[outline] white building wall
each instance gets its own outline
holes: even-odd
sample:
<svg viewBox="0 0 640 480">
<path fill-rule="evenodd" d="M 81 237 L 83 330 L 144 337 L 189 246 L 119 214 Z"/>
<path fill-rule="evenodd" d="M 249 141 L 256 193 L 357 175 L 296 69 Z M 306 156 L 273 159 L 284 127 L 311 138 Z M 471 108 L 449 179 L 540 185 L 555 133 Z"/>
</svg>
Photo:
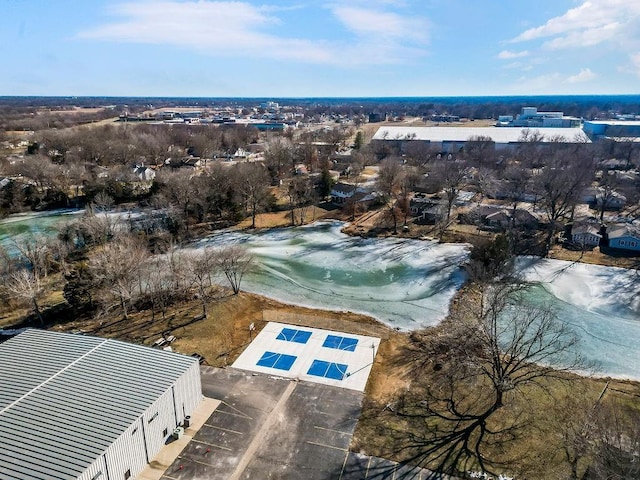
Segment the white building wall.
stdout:
<svg viewBox="0 0 640 480">
<path fill-rule="evenodd" d="M 174 389 L 176 412 L 178 424 L 182 424 L 186 416 L 192 415 L 193 411 L 197 408 L 202 399 L 202 394 L 200 372 L 198 363 L 194 363 L 177 381 Z"/>
<path fill-rule="evenodd" d="M 106 466 L 103 455 L 101 455 L 93 464 L 84 471 L 82 475 L 78 477 L 78 480 L 108 480 Z"/>
<path fill-rule="evenodd" d="M 127 478 L 124 473 L 129 472 L 129 478 L 134 479 L 147 466 L 147 458 L 145 452 L 144 438 L 142 426 L 139 419 L 127 429 L 108 449 L 105 453 L 109 480 L 123 480 Z"/>
<path fill-rule="evenodd" d="M 145 432 L 145 438 L 149 459 L 153 458 L 165 444 L 166 441 L 177 425 L 175 418 L 172 388 L 171 386 L 164 394 L 149 407 L 143 416 Z"/>
<path fill-rule="evenodd" d="M 198 363 L 194 362 L 184 374 L 151 405 L 139 419 L 130 426 L 126 430 L 98 459 L 79 476 L 77 480 L 124 480 L 126 471 L 129 471 L 133 480 L 156 455 L 177 426 L 183 423 L 185 416 L 192 414 L 202 400 L 200 372 Z"/>
</svg>

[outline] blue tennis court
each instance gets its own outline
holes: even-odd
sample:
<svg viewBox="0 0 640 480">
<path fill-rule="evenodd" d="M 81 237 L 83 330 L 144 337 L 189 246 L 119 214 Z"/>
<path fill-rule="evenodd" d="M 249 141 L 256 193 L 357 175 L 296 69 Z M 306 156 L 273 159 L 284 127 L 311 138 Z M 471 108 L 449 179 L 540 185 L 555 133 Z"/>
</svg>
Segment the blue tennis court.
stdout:
<svg viewBox="0 0 640 480">
<path fill-rule="evenodd" d="M 271 375 L 360 391 L 364 391 L 380 342 L 379 338 L 347 332 L 326 330 L 290 323 L 268 322 L 235 361 L 233 367 L 255 372 L 265 375 Z"/>
<path fill-rule="evenodd" d="M 318 360 L 314 360 L 312 364 L 307 373 L 307 374 L 319 377 L 327 378 L 337 380 L 342 380 L 346 374 L 348 366 L 344 364 L 331 363 L 329 362 Z"/>
<path fill-rule="evenodd" d="M 255 365 L 273 368 L 282 370 L 289 371 L 296 360 L 297 356 L 283 354 L 272 352 L 266 351 Z"/>
<path fill-rule="evenodd" d="M 328 348 L 354 352 L 358 343 L 358 339 L 348 337 L 344 337 L 335 335 L 327 335 L 327 336 L 322 346 Z"/>
<path fill-rule="evenodd" d="M 300 330 L 289 328 L 283 328 L 276 338 L 277 340 L 281 340 L 291 342 L 306 344 L 313 332 L 308 331 Z"/>
</svg>

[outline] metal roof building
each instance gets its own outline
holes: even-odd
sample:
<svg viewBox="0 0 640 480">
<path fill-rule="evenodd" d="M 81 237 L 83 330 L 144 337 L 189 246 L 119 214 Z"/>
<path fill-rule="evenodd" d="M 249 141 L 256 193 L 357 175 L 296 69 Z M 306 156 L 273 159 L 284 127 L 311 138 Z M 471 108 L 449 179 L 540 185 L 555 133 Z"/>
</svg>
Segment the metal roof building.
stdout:
<svg viewBox="0 0 640 480">
<path fill-rule="evenodd" d="M 135 478 L 155 456 L 171 434 L 197 406 L 202 398 L 198 360 L 190 357 L 113 340 L 30 329 L 0 345 L 0 422 L 3 432 L 0 436 L 0 479 L 5 480 L 57 479 L 106 480 Z"/>
<path fill-rule="evenodd" d="M 540 141 L 545 142 L 554 141 L 558 138 L 563 137 L 567 143 L 576 143 L 590 142 L 580 128 L 556 128 L 530 129 L 499 127 L 429 127 L 397 126 L 381 126 L 371 140 L 378 141 L 424 141 L 434 143 L 464 143 L 474 137 L 490 137 L 497 145 L 519 144 L 524 130 L 528 130 L 532 133 L 537 132 L 542 136 Z"/>
</svg>

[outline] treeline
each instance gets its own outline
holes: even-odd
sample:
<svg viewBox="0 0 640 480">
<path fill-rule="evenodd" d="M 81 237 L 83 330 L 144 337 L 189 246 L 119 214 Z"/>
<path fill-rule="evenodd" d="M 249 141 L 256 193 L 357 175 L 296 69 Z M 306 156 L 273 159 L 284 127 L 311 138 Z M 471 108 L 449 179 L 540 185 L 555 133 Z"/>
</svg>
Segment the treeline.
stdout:
<svg viewBox="0 0 640 480">
<path fill-rule="evenodd" d="M 178 249 L 166 226 L 171 222 L 167 215 L 133 222 L 121 215 L 95 203 L 80 220 L 63 226 L 56 237 L 33 237 L 11 242 L 8 249 L 0 247 L 0 299 L 5 307 L 12 308 L 15 302 L 30 306 L 33 318 L 44 324 L 46 315 L 41 302 L 54 291 L 62 289 L 67 306 L 74 314 L 109 315 L 115 310 L 125 320 L 132 310 L 149 310 L 153 320 L 158 314 L 164 317 L 170 305 L 197 296 L 201 305 L 203 319 L 207 316 L 207 303 L 220 296 L 239 293 L 243 276 L 250 268 L 252 260 L 242 247 L 232 246 L 214 249 L 207 247 L 196 250 Z M 140 225 L 155 223 L 154 231 L 144 231 Z M 164 242 L 161 255 L 158 251 L 161 238 Z"/>
<path fill-rule="evenodd" d="M 3 115 L 28 114 L 41 107 L 52 109 L 67 109 L 72 107 L 95 108 L 110 105 L 114 107 L 111 113 L 121 114 L 125 108 L 130 114 L 151 108 L 193 107 L 194 109 L 256 106 L 271 100 L 286 108 L 301 107 L 308 118 L 321 114 L 365 115 L 371 113 L 387 113 L 393 116 L 426 116 L 445 113 L 471 119 L 494 119 L 501 115 L 517 115 L 523 106 L 535 106 L 541 111 L 561 111 L 568 115 L 592 120 L 598 118 L 610 118 L 617 113 L 640 114 L 640 98 L 636 95 L 566 95 L 562 96 L 505 96 L 483 97 L 437 97 L 317 98 L 296 99 L 284 98 L 168 98 L 138 97 L 0 97 L 0 129 L 7 129 L 2 119 Z"/>
<path fill-rule="evenodd" d="M 305 107 L 308 116 L 335 113 L 349 115 L 376 113 L 388 114 L 394 117 L 429 117 L 435 114 L 449 114 L 470 119 L 497 119 L 499 115 L 518 115 L 524 106 L 535 106 L 540 111 L 562 111 L 565 115 L 580 117 L 589 120 L 611 118 L 613 114 L 620 113 L 640 114 L 640 98 L 636 96 L 570 96 L 524 97 L 465 97 L 365 99 L 322 101 Z"/>
<path fill-rule="evenodd" d="M 338 129 L 303 135 L 301 142 L 294 142 L 290 136 L 278 134 L 260 134 L 256 129 L 244 127 L 180 126 L 154 125 L 116 126 L 109 125 L 85 130 L 46 131 L 38 135 L 24 156 L 12 156 L 0 161 L 0 172 L 9 182 L 0 189 L 0 216 L 28 209 L 39 210 L 67 207 L 81 207 L 95 201 L 98 195 L 108 195 L 115 204 L 134 202 L 143 207 L 172 208 L 177 212 L 174 233 L 186 231 L 190 223 L 213 222 L 217 224 L 228 224 L 263 211 L 272 210 L 276 203 L 271 187 L 281 185 L 286 179 L 285 192 L 290 208 L 299 212 L 316 200 L 329 194 L 331 178 L 327 173 L 329 156 L 327 152 L 319 154 L 313 142 L 319 139 L 329 141 L 332 148 L 345 141 L 350 132 Z M 245 147 L 264 139 L 262 160 L 255 162 L 237 162 L 215 161 L 216 157 L 228 158 L 240 147 Z M 297 163 L 305 164 L 310 172 L 319 172 L 317 176 L 293 176 Z"/>
<path fill-rule="evenodd" d="M 53 128 L 66 128 L 107 119 L 107 118 L 116 117 L 123 111 L 104 108 L 97 111 L 71 111 L 67 112 L 39 110 L 33 111 L 29 109 L 26 111 L 12 111 L 0 110 L 0 130 L 11 131 L 35 131 Z"/>
</svg>

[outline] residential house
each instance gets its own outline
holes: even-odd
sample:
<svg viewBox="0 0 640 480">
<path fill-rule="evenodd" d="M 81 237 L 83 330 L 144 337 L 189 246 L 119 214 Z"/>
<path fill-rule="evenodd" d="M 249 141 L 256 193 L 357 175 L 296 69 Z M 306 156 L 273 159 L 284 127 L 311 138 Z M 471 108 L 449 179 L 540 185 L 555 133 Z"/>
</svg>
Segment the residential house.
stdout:
<svg viewBox="0 0 640 480">
<path fill-rule="evenodd" d="M 601 190 L 596 196 L 596 204 L 600 207 L 604 205 L 604 210 L 619 210 L 623 208 L 626 204 L 626 198 L 625 196 L 614 191 L 605 197 L 605 193 Z"/>
<path fill-rule="evenodd" d="M 309 172 L 307 167 L 303 164 L 299 164 L 295 165 L 295 174 L 298 175 L 307 175 Z"/>
<path fill-rule="evenodd" d="M 416 217 L 416 223 L 431 224 L 435 224 L 445 218 L 447 209 L 444 201 L 427 197 L 423 194 L 417 193 L 410 201 L 409 206 L 411 214 Z"/>
<path fill-rule="evenodd" d="M 356 193 L 359 188 L 354 185 L 341 182 L 338 182 L 332 187 L 331 192 L 331 202 L 337 205 L 342 205 L 348 202 Z"/>
<path fill-rule="evenodd" d="M 174 158 L 170 158 L 166 159 L 164 163 L 166 167 L 177 168 L 191 168 L 195 169 L 200 167 L 203 163 L 200 157 L 188 156 L 189 157 Z"/>
<path fill-rule="evenodd" d="M 234 158 L 234 160 L 241 160 L 245 159 L 249 156 L 249 152 L 242 148 L 238 148 L 235 152 L 233 156 Z"/>
<path fill-rule="evenodd" d="M 615 225 L 608 229 L 608 246 L 613 249 L 623 250 L 631 252 L 640 252 L 640 228 L 627 224 L 623 224 L 619 225 Z"/>
<path fill-rule="evenodd" d="M 203 163 L 200 157 L 199 157 L 190 156 L 182 160 L 182 166 L 195 169 L 201 167 Z"/>
<path fill-rule="evenodd" d="M 514 213 L 512 209 L 498 206 L 486 205 L 482 205 L 473 211 L 470 216 L 476 222 L 471 222 L 493 229 L 497 229 L 501 230 L 509 228 L 514 225 L 520 228 L 528 229 L 532 230 L 538 227 L 538 218 L 525 209 L 516 209 Z"/>
<path fill-rule="evenodd" d="M 588 247 L 594 247 L 599 245 L 602 238 L 599 225 L 595 223 L 583 223 L 581 224 L 574 224 L 571 231 L 571 241 L 574 245 L 578 245 L 583 248 Z"/>
<path fill-rule="evenodd" d="M 607 159 L 599 163 L 599 167 L 605 170 L 626 170 L 632 168 L 632 166 L 629 161 L 622 159 L 610 158 L 612 159 Z"/>
<path fill-rule="evenodd" d="M 153 181 L 156 176 L 156 172 L 152 169 L 141 164 L 142 165 L 136 165 L 133 170 L 133 174 L 141 180 L 139 181 L 148 182 Z"/>
<path fill-rule="evenodd" d="M 580 198 L 580 202 L 585 204 L 594 205 L 596 202 L 597 197 L 600 192 L 598 188 L 593 187 L 589 187 L 584 189 L 581 193 Z"/>
</svg>

